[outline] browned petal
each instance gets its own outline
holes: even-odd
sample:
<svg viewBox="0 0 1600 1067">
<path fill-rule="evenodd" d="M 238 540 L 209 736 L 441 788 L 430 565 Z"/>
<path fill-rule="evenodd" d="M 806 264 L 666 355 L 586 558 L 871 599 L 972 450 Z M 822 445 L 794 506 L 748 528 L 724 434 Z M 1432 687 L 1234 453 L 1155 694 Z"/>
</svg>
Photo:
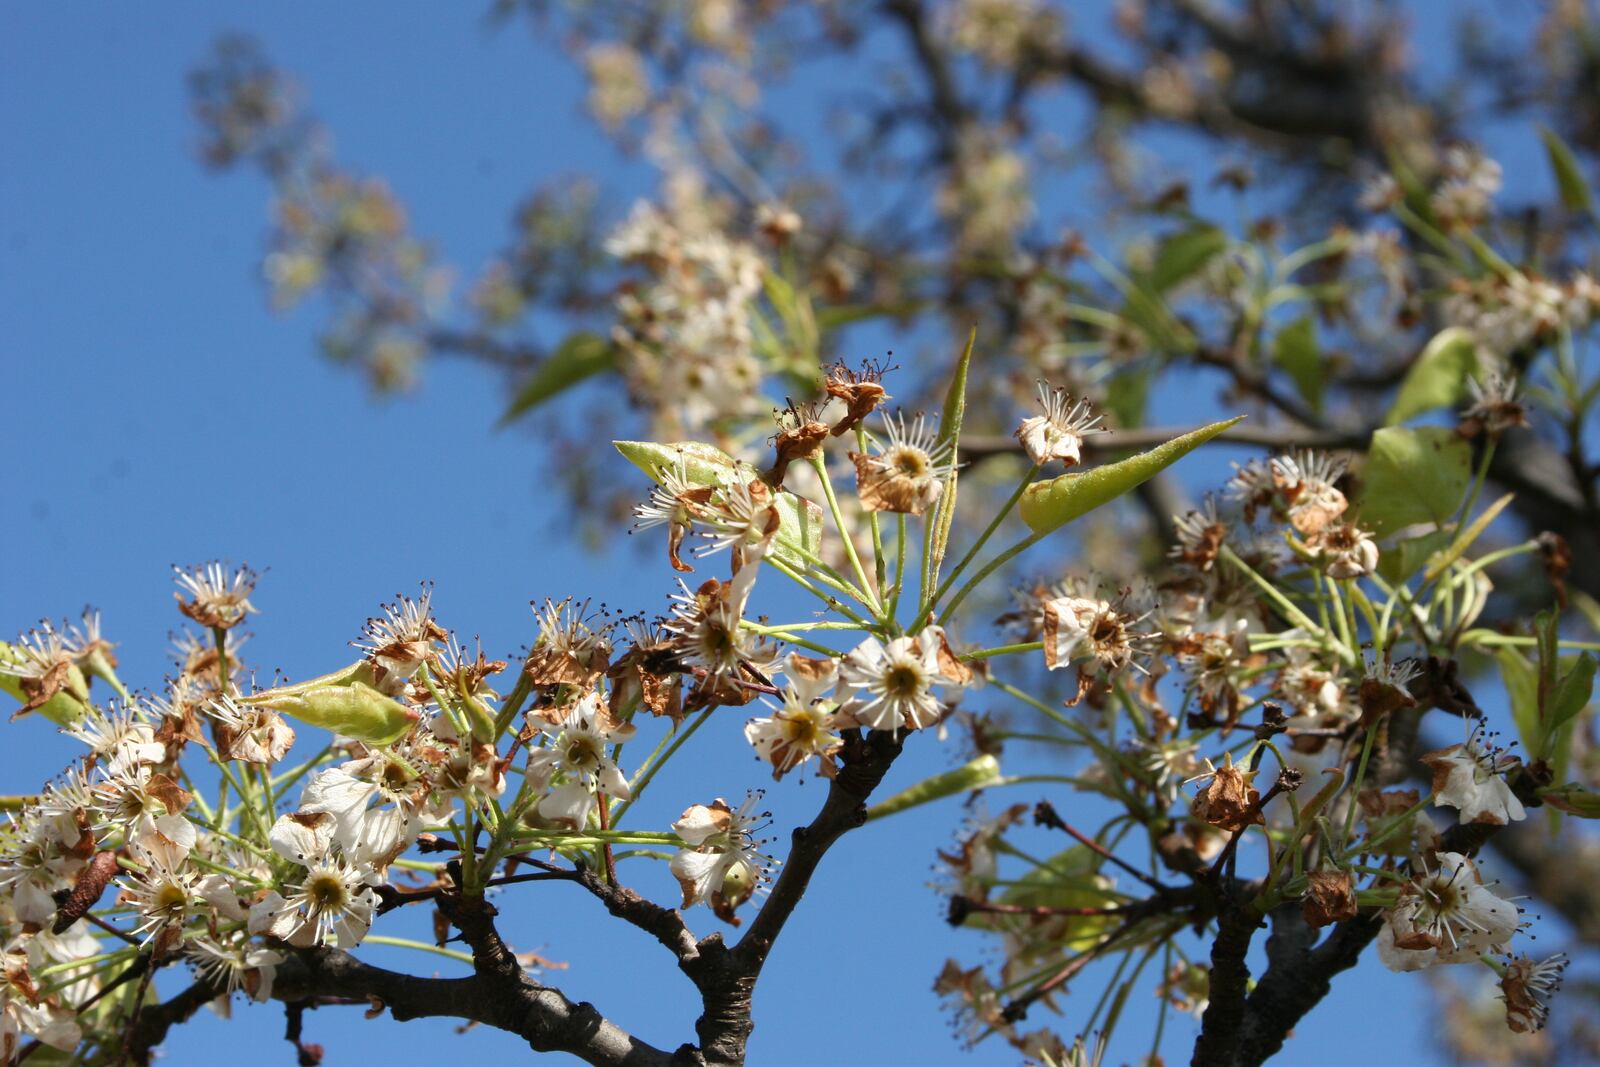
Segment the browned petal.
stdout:
<svg viewBox="0 0 1600 1067">
<path fill-rule="evenodd" d="M 153 774 L 146 787 L 148 793 L 162 801 L 169 814 L 175 815 L 181 813 L 193 799 L 193 795 L 168 776 L 161 774 Z"/>
<path fill-rule="evenodd" d="M 1302 906 L 1304 920 L 1315 929 L 1356 917 L 1358 909 L 1352 876 L 1346 871 L 1332 870 L 1307 872 L 1308 883 Z"/>
<path fill-rule="evenodd" d="M 22 677 L 18 679 L 20 687 L 28 697 L 19 713 L 34 710 L 42 706 L 55 696 L 68 682 L 70 667 L 70 661 L 62 659 L 55 662 L 38 677 Z"/>
<path fill-rule="evenodd" d="M 850 451 L 849 456 L 856 468 L 858 496 L 863 507 L 869 511 L 922 515 L 931 503 L 918 485 L 916 480 L 882 467 L 873 456 Z"/>
<path fill-rule="evenodd" d="M 1203 822 L 1230 832 L 1238 832 L 1253 824 L 1264 824 L 1264 817 L 1258 807 L 1260 793 L 1249 785 L 1252 773 L 1231 765 L 1218 769 L 1211 782 L 1194 798 L 1191 809 L 1194 816 Z"/>
</svg>

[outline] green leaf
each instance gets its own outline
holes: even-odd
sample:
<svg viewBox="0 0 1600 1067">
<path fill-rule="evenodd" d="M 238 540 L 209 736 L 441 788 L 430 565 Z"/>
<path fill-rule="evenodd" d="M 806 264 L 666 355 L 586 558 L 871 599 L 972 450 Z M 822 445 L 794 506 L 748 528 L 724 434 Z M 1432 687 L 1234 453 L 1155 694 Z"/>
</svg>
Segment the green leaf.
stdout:
<svg viewBox="0 0 1600 1067">
<path fill-rule="evenodd" d="M 1496 650 L 1495 655 L 1510 702 L 1513 721 L 1517 728 L 1519 738 L 1527 751 L 1533 752 L 1538 741 L 1539 722 L 1538 683 L 1535 669 L 1515 647 L 1503 646 Z"/>
<path fill-rule="evenodd" d="M 614 346 L 606 339 L 593 333 L 581 332 L 570 336 L 541 362 L 530 378 L 524 383 L 499 421 L 502 426 L 516 420 L 557 395 L 591 377 L 614 368 L 616 352 Z"/>
<path fill-rule="evenodd" d="M 1472 480 L 1470 448 L 1452 429 L 1441 427 L 1401 428 L 1388 426 L 1373 433 L 1364 473 L 1364 486 L 1359 498 L 1362 522 L 1381 538 L 1409 525 L 1431 522 L 1443 526 L 1458 508 Z"/>
<path fill-rule="evenodd" d="M 998 759 L 994 755 L 984 754 L 961 766 L 926 779 L 873 806 L 867 813 L 868 821 L 879 819 L 932 801 L 982 788 L 996 781 L 1002 775 Z"/>
<path fill-rule="evenodd" d="M 1569 783 L 1560 787 L 1546 787 L 1538 790 L 1538 795 L 1549 805 L 1569 814 L 1588 819 L 1600 819 L 1600 794 L 1589 791 L 1577 783 Z"/>
<path fill-rule="evenodd" d="M 1567 209 L 1575 211 L 1586 211 L 1592 208 L 1592 197 L 1589 187 L 1576 158 L 1568 145 L 1553 130 L 1542 126 L 1539 132 L 1545 147 L 1563 204 Z"/>
<path fill-rule="evenodd" d="M 675 469 L 681 460 L 688 480 L 698 485 L 722 487 L 741 479 L 746 481 L 759 477 L 759 472 L 749 464 L 738 461 L 713 446 L 699 442 L 664 443 L 615 440 L 614 446 L 627 459 L 659 483 L 662 471 Z M 777 491 L 776 498 L 781 524 L 775 539 L 775 554 L 780 561 L 792 566 L 804 566 L 803 553 L 813 556 L 817 554 L 821 536 L 821 508 L 787 491 Z"/>
<path fill-rule="evenodd" d="M 1439 408 L 1454 407 L 1464 394 L 1468 377 L 1476 368 L 1476 343 L 1472 335 L 1463 329 L 1452 327 L 1442 331 L 1431 340 L 1408 371 L 1400 387 L 1395 401 L 1385 421 L 1388 426 L 1398 425 L 1422 413 Z"/>
<path fill-rule="evenodd" d="M 1323 405 L 1323 390 L 1325 377 L 1313 319 L 1309 315 L 1300 317 L 1277 332 L 1273 340 L 1273 361 L 1290 376 L 1302 397 L 1313 410 L 1320 413 Z"/>
<path fill-rule="evenodd" d="M 1140 454 L 1079 473 L 1068 473 L 1047 481 L 1033 483 L 1025 492 L 1019 506 L 1021 517 L 1035 534 L 1046 534 L 1092 511 L 1142 484 L 1193 450 L 1242 420 L 1243 415 L 1197 429 Z"/>
<path fill-rule="evenodd" d="M 1163 239 L 1157 251 L 1149 277 L 1150 287 L 1157 293 L 1163 293 L 1203 270 L 1212 259 L 1228 247 L 1228 238 L 1220 228 L 1207 224 L 1201 224 L 1172 234 Z"/>
<path fill-rule="evenodd" d="M 1583 653 L 1577 659 L 1576 663 L 1559 679 L 1544 709 L 1544 728 L 1547 737 L 1552 737 L 1564 726 L 1579 715 L 1588 704 L 1593 691 L 1596 669 L 1596 660 L 1591 654 Z"/>
<path fill-rule="evenodd" d="M 1414 538 L 1405 539 L 1385 548 L 1380 555 L 1378 569 L 1379 575 L 1392 584 L 1408 580 L 1450 543 L 1452 535 L 1449 530 L 1435 530 Z"/>
<path fill-rule="evenodd" d="M 1083 845 L 1075 845 L 1030 870 L 999 896 L 1000 902 L 1021 907 L 1072 908 L 1100 908 L 1117 905 L 1123 900 L 1110 889 L 1109 880 L 1099 873 L 1101 858 Z M 1099 942 L 1106 931 L 1120 922 L 1116 915 L 1100 916 L 1063 916 L 1063 928 L 1058 940 L 1052 940 L 1070 951 L 1082 951 Z"/>
</svg>

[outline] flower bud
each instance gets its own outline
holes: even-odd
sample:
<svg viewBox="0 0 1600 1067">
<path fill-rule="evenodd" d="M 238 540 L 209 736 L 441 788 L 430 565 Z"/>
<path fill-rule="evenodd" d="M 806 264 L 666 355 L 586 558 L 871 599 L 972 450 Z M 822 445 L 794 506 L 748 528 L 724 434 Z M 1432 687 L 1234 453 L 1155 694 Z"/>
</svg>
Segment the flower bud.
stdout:
<svg viewBox="0 0 1600 1067">
<path fill-rule="evenodd" d="M 358 740 L 379 745 L 392 743 L 404 735 L 418 719 L 416 713 L 362 681 L 354 681 L 347 685 L 324 685 L 308 689 L 292 687 L 255 694 L 248 699 L 250 703 L 268 707 L 306 724 Z"/>
</svg>

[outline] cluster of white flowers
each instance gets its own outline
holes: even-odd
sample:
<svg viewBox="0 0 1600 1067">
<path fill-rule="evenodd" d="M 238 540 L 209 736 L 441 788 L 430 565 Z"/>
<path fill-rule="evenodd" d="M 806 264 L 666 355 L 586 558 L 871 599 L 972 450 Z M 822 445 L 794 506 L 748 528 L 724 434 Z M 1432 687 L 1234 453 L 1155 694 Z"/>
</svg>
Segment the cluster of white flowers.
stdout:
<svg viewBox="0 0 1600 1067">
<path fill-rule="evenodd" d="M 764 372 L 752 346 L 751 305 L 761 292 L 764 263 L 754 246 L 723 233 L 703 205 L 682 206 L 669 210 L 642 200 L 606 242 L 606 252 L 647 272 L 642 282 L 626 284 L 615 297 L 618 322 L 612 333 L 623 355 L 622 370 L 637 403 L 651 411 L 654 434 L 660 439 L 675 439 L 702 432 L 722 418 L 758 415 L 763 409 L 760 393 Z"/>
</svg>

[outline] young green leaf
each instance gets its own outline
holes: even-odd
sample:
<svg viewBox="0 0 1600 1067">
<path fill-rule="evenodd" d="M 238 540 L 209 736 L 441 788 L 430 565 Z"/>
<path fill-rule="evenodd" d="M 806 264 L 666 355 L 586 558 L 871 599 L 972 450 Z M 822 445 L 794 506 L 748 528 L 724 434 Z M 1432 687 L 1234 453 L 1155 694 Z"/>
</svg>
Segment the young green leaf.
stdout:
<svg viewBox="0 0 1600 1067">
<path fill-rule="evenodd" d="M 557 395 L 591 377 L 612 369 L 615 365 L 615 348 L 608 340 L 593 333 L 579 332 L 570 336 L 541 362 L 521 388 L 499 421 L 502 426 L 518 419 Z"/>
<path fill-rule="evenodd" d="M 982 788 L 996 781 L 1002 775 L 999 761 L 992 755 L 984 754 L 961 766 L 934 776 L 917 783 L 872 807 L 866 815 L 870 822 L 932 801 Z"/>
<path fill-rule="evenodd" d="M 1427 345 L 1408 371 L 1402 382 L 1395 401 L 1385 421 L 1390 426 L 1401 424 L 1420 414 L 1434 409 L 1454 406 L 1464 394 L 1468 377 L 1476 368 L 1476 341 L 1470 333 L 1456 326 L 1440 331 Z"/>
<path fill-rule="evenodd" d="M 1140 454 L 1079 473 L 1069 473 L 1029 486 L 1018 507 L 1023 520 L 1036 535 L 1048 533 L 1105 504 L 1144 483 L 1188 453 L 1242 420 L 1245 416 L 1238 417 L 1204 426 Z"/>
<path fill-rule="evenodd" d="M 1306 314 L 1279 330 L 1273 339 L 1272 345 L 1274 362 L 1288 374 L 1302 397 L 1314 412 L 1322 411 L 1325 375 L 1312 317 Z"/>
<path fill-rule="evenodd" d="M 1517 649 L 1505 645 L 1494 652 L 1510 702 L 1513 721 L 1517 728 L 1519 738 L 1528 752 L 1534 751 L 1539 742 L 1539 712 L 1537 675 L 1533 667 Z"/>
<path fill-rule="evenodd" d="M 1441 427 L 1402 428 L 1389 426 L 1373 434 L 1364 471 L 1364 488 L 1359 498 L 1361 522 L 1381 538 L 1409 525 L 1432 522 L 1441 526 L 1448 522 L 1463 500 L 1471 481 L 1471 448 L 1452 429 Z"/>
<path fill-rule="evenodd" d="M 1575 211 L 1589 211 L 1592 207 L 1592 195 L 1575 156 L 1568 145 L 1553 131 L 1547 127 L 1540 127 L 1540 135 L 1545 147 L 1563 204 L 1567 209 Z"/>
</svg>

